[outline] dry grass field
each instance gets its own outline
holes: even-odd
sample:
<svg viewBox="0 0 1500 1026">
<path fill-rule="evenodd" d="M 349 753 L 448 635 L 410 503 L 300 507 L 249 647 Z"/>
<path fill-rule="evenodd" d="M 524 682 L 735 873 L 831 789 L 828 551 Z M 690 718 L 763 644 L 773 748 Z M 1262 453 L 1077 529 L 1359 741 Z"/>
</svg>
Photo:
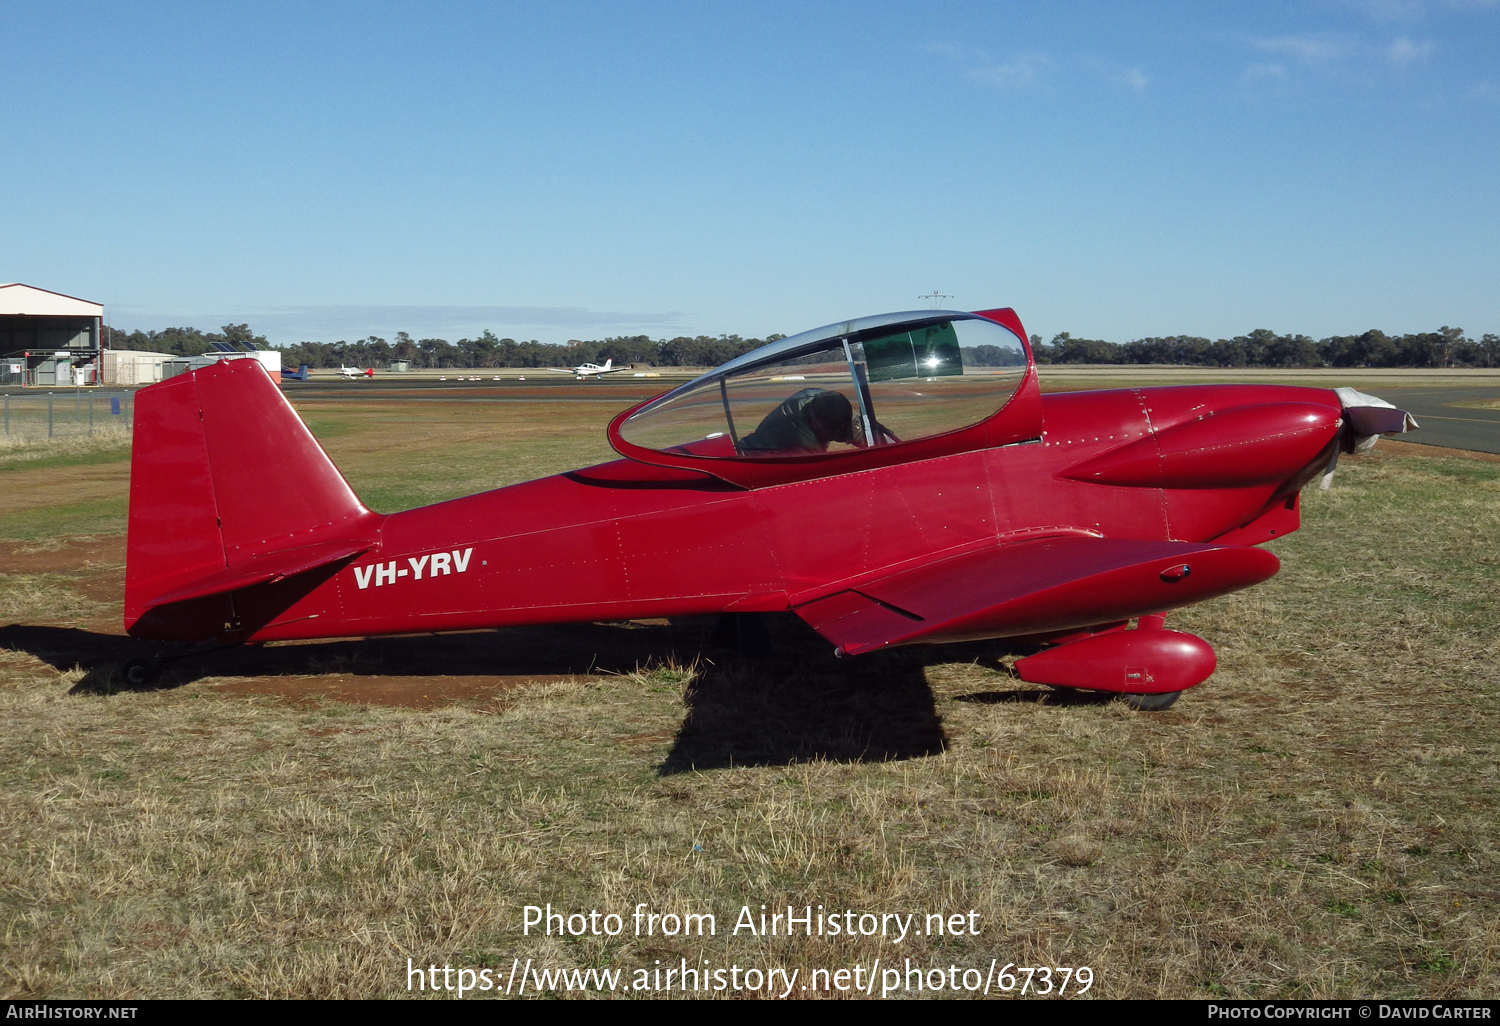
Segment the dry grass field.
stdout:
<svg viewBox="0 0 1500 1026">
<path fill-rule="evenodd" d="M 1500 769 L 1500 462 L 1399 444 L 1341 463 L 1333 490 L 1306 492 L 1303 531 L 1274 544 L 1284 570 L 1267 584 L 1172 617 L 1217 646 L 1220 671 L 1165 713 L 1133 713 L 1117 703 L 1059 697 L 1018 682 L 995 645 L 912 649 L 840 663 L 794 618 L 775 624 L 776 655 L 755 663 L 708 646 L 706 623 L 632 623 L 290 645 L 178 663 L 156 691 L 118 691 L 110 667 L 139 648 L 119 634 L 127 450 L 103 444 L 0 458 L 0 806 L 0 992 L 9 997 L 380 997 L 408 995 L 407 964 L 487 968 L 503 983 L 515 964 L 633 970 L 687 964 L 811 970 L 881 966 L 1091 966 L 1097 997 L 1493 996 L 1500 987 L 1496 791 Z M 301 409 L 359 493 L 386 512 L 604 459 L 607 404 L 470 405 L 328 402 Z M 977 912 L 978 936 L 767 937 L 730 933 L 743 904 L 885 913 Z M 521 936 L 523 906 L 624 914 L 619 938 Z M 628 916 L 639 902 L 659 913 L 714 912 L 716 937 L 634 937 Z"/>
</svg>

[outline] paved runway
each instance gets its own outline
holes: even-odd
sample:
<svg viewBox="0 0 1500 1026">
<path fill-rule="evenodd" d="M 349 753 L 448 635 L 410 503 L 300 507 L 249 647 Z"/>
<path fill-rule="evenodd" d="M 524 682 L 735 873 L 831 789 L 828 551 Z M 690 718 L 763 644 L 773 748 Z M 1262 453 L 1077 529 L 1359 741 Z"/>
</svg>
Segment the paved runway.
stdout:
<svg viewBox="0 0 1500 1026">
<path fill-rule="evenodd" d="M 1485 387 L 1389 387 L 1372 389 L 1371 393 L 1413 414 L 1420 425 L 1419 430 L 1398 436 L 1401 440 L 1421 444 L 1500 454 L 1500 409 L 1478 409 L 1450 405 L 1456 402 L 1471 402 L 1479 400 L 1500 401 L 1500 386 Z"/>
</svg>

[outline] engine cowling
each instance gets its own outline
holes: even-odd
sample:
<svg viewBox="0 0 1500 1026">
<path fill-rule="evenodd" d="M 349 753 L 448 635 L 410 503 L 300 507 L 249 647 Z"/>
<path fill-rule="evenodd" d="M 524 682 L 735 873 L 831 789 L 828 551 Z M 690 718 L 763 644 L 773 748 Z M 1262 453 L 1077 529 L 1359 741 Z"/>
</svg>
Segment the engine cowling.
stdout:
<svg viewBox="0 0 1500 1026">
<path fill-rule="evenodd" d="M 1323 450 L 1338 431 L 1341 411 L 1331 406 L 1301 402 L 1272 402 L 1230 407 L 1165 429 L 1090 458 L 1061 472 L 1062 477 L 1082 482 L 1120 486 L 1189 489 L 1233 488 L 1280 482 L 1296 474 Z"/>
</svg>

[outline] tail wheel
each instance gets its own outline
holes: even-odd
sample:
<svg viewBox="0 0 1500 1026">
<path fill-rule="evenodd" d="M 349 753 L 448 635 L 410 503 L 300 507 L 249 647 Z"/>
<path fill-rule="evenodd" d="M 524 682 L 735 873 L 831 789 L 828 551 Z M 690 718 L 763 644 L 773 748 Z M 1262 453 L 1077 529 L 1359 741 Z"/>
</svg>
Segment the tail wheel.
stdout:
<svg viewBox="0 0 1500 1026">
<path fill-rule="evenodd" d="M 151 684 L 157 679 L 159 672 L 157 665 L 151 661 L 139 659 L 132 659 L 122 665 L 120 671 L 122 681 L 128 687 L 144 687 Z"/>
<path fill-rule="evenodd" d="M 1183 692 L 1180 691 L 1149 694 L 1122 694 L 1119 699 L 1132 709 L 1139 711 L 1162 711 L 1173 705 Z"/>
</svg>

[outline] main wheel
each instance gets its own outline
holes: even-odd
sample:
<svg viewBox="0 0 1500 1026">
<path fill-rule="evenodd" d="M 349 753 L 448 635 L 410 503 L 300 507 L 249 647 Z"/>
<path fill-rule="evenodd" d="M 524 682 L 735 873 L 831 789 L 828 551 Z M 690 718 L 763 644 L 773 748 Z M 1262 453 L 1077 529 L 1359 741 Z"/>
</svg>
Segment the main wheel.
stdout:
<svg viewBox="0 0 1500 1026">
<path fill-rule="evenodd" d="M 1161 711 L 1170 707 L 1182 695 L 1181 691 L 1147 694 L 1125 694 L 1121 696 L 1121 700 L 1132 709 L 1139 711 Z"/>
<path fill-rule="evenodd" d="M 131 659 L 122 665 L 120 671 L 121 678 L 124 684 L 129 687 L 144 687 L 154 682 L 157 678 L 159 670 L 155 663 L 147 660 L 137 659 Z"/>
</svg>

